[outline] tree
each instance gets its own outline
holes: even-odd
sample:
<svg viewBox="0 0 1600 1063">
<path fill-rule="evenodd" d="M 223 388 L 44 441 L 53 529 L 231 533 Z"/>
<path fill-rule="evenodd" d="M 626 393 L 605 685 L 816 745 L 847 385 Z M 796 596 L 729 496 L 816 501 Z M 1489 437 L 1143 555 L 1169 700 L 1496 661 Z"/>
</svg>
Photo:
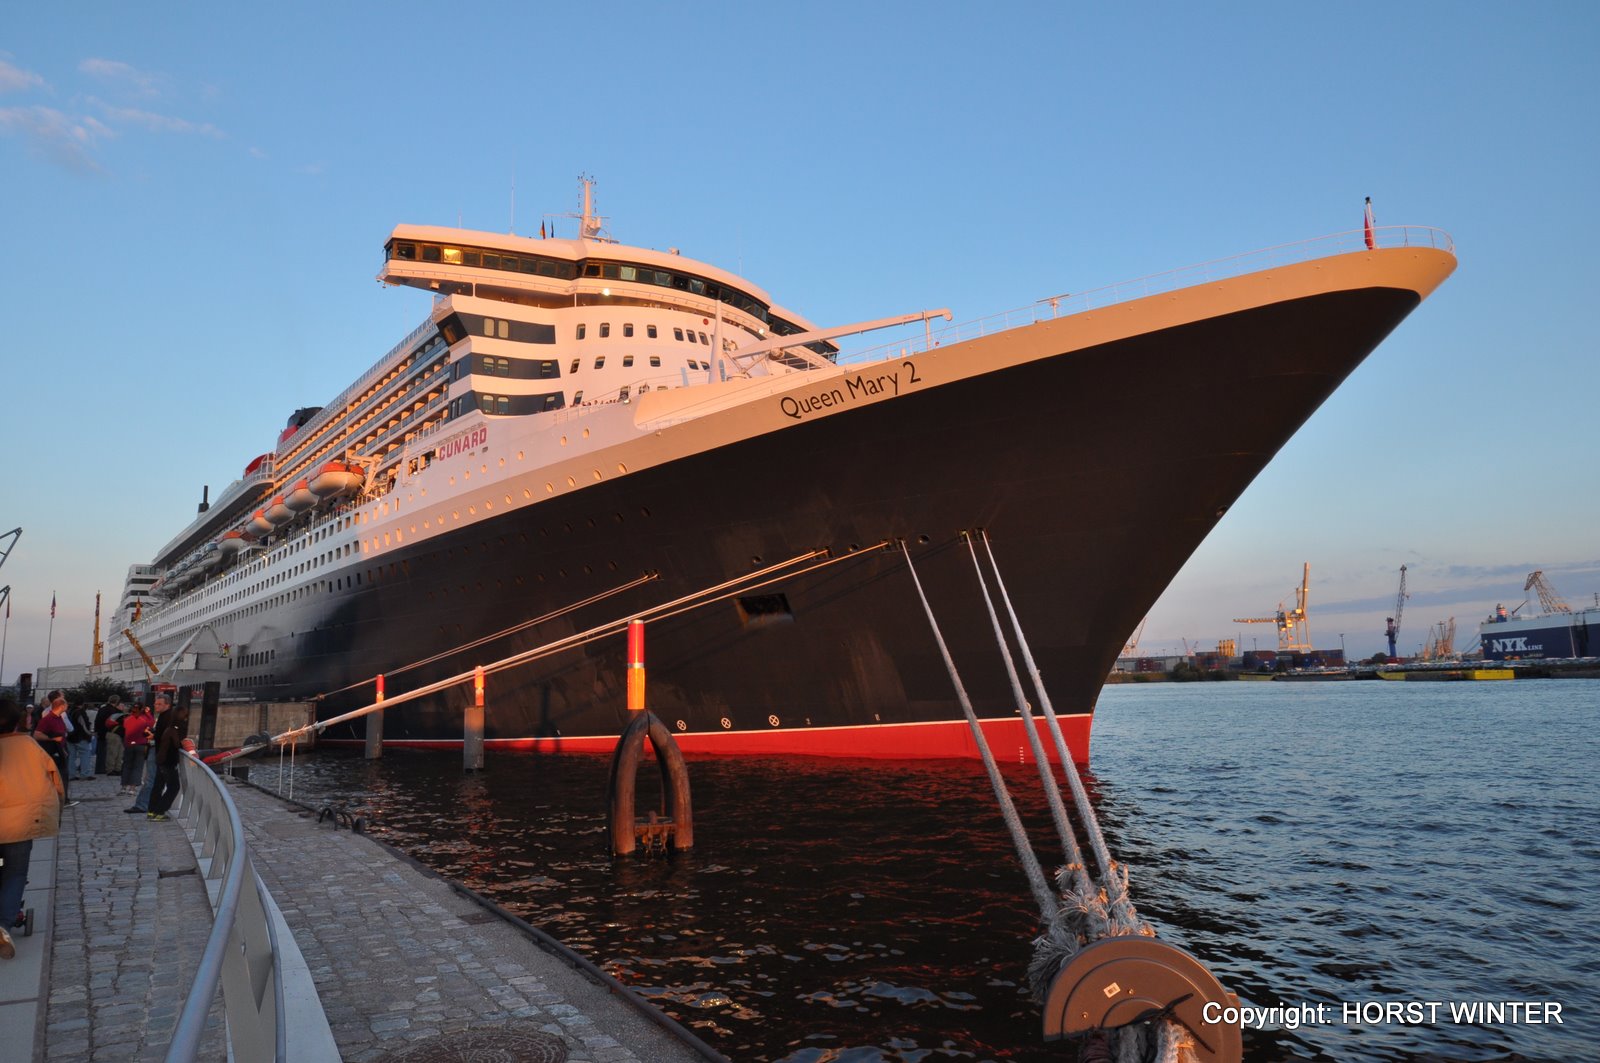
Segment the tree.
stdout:
<svg viewBox="0 0 1600 1063">
<path fill-rule="evenodd" d="M 108 701 L 114 694 L 126 701 L 130 695 L 130 690 L 125 684 L 107 679 L 98 678 L 87 680 L 82 684 L 64 691 L 69 704 L 96 704 Z"/>
</svg>

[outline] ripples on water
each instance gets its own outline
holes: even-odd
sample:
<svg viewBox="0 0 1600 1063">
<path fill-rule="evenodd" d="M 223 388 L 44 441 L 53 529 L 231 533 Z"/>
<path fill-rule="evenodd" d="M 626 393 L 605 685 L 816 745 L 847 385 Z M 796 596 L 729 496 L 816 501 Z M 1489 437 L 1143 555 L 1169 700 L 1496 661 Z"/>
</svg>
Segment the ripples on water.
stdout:
<svg viewBox="0 0 1600 1063">
<path fill-rule="evenodd" d="M 1600 852 L 1595 720 L 1600 684 L 1555 680 L 1508 683 L 1197 684 L 1111 687 L 1103 694 L 1093 740 L 1097 807 L 1114 853 L 1131 864 L 1133 901 L 1164 937 L 1195 952 L 1230 989 L 1255 1005 L 1393 1000 L 1552 1000 L 1562 1002 L 1565 1025 L 1324 1026 L 1246 1034 L 1247 1059 L 1541 1061 L 1600 1058 Z M 607 759 L 489 754 L 487 771 L 464 777 L 458 754 L 387 753 L 378 763 L 331 753 L 300 761 L 294 796 L 311 804 L 336 800 L 373 822 L 375 832 L 586 953 L 735 1060 L 828 1061 L 1065 1060 L 1073 1053 L 1039 1043 L 1040 1014 L 1023 987 L 1035 919 L 1021 872 L 978 762 L 854 762 L 803 758 L 693 759 L 697 850 L 669 860 L 610 860 L 603 816 Z M 1046 868 L 1057 866 L 1033 768 L 1006 767 Z M 257 781 L 275 782 L 274 765 L 258 766 Z M 641 809 L 654 771 L 641 772 Z"/>
</svg>

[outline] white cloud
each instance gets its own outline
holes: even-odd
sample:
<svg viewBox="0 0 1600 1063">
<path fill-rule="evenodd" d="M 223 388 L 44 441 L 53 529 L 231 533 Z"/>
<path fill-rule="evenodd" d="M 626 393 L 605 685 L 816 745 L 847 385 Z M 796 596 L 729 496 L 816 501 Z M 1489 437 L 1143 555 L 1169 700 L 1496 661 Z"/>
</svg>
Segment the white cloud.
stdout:
<svg viewBox="0 0 1600 1063">
<path fill-rule="evenodd" d="M 144 72 L 124 62 L 98 58 L 88 58 L 79 63 L 80 72 L 96 77 L 125 84 L 142 96 L 155 96 L 160 94 L 165 78 L 161 75 Z"/>
<path fill-rule="evenodd" d="M 221 131 L 208 123 L 196 123 L 185 119 L 133 108 L 117 107 L 91 96 L 88 102 L 101 110 L 111 123 L 136 126 L 152 132 L 207 135 L 219 139 L 225 137 Z"/>
<path fill-rule="evenodd" d="M 19 68 L 0 58 L 0 92 L 8 92 L 27 91 L 34 88 L 45 88 L 44 78 L 36 73 Z"/>
<path fill-rule="evenodd" d="M 20 135 L 35 154 L 75 171 L 83 173 L 101 173 L 102 168 L 89 151 L 98 140 L 115 136 L 115 132 L 91 116 L 73 117 L 47 106 L 0 108 L 0 134 Z"/>
</svg>

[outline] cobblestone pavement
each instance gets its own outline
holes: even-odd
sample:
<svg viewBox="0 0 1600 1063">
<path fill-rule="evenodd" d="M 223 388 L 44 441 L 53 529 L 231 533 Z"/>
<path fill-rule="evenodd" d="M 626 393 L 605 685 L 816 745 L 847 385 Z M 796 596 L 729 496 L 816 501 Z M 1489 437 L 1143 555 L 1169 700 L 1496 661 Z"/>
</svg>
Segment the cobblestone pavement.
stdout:
<svg viewBox="0 0 1600 1063">
<path fill-rule="evenodd" d="M 258 871 L 285 916 L 311 972 L 342 1058 L 357 1063 L 425 1047 L 421 1042 L 498 1025 L 542 1031 L 560 1038 L 573 1063 L 693 1060 L 706 1058 L 506 923 L 370 839 L 333 827 L 263 791 L 230 785 Z M 45 1042 L 46 1062 L 163 1059 L 211 926 L 210 910 L 181 821 L 156 822 L 122 812 L 131 801 L 118 795 L 114 779 L 73 783 L 73 796 L 82 802 L 63 816 Z M 220 994 L 211 1011 L 200 1060 L 225 1060 Z"/>
<path fill-rule="evenodd" d="M 71 782 L 71 795 L 80 804 L 63 812 L 57 862 L 53 944 L 45 1032 L 45 1060 L 64 1063 L 163 1059 L 211 929 L 210 909 L 187 837 L 178 821 L 151 822 L 143 814 L 124 814 L 133 798 L 121 795 L 115 778 Z M 213 1005 L 202 1047 L 202 1059 L 224 1059 L 221 1003 Z"/>
</svg>

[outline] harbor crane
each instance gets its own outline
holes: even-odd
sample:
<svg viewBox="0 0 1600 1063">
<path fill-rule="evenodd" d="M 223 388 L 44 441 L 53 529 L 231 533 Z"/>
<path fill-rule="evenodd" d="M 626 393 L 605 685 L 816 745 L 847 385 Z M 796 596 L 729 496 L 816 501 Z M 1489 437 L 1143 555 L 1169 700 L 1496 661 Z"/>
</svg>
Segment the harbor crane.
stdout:
<svg viewBox="0 0 1600 1063">
<path fill-rule="evenodd" d="M 1538 596 L 1545 614 L 1558 613 L 1571 613 L 1570 607 L 1544 577 L 1542 570 L 1535 570 L 1528 575 L 1523 591 L 1534 590 Z"/>
<path fill-rule="evenodd" d="M 1146 615 L 1124 647 L 1121 656 L 1126 657 L 1132 657 L 1136 654 L 1140 639 L 1148 619 L 1148 615 Z"/>
<path fill-rule="evenodd" d="M 1279 652 L 1308 652 L 1312 649 L 1307 612 L 1309 585 L 1309 562 L 1305 562 L 1302 582 L 1295 592 L 1297 605 L 1291 610 L 1286 610 L 1281 601 L 1275 616 L 1247 618 L 1234 618 L 1233 623 L 1271 623 L 1277 627 Z"/>
<path fill-rule="evenodd" d="M 1396 645 L 1400 630 L 1404 604 L 1408 596 L 1406 588 L 1406 578 L 1407 566 L 1400 566 L 1400 576 L 1399 589 L 1393 616 L 1387 619 L 1386 634 L 1390 658 L 1396 658 L 1397 654 Z"/>
</svg>

